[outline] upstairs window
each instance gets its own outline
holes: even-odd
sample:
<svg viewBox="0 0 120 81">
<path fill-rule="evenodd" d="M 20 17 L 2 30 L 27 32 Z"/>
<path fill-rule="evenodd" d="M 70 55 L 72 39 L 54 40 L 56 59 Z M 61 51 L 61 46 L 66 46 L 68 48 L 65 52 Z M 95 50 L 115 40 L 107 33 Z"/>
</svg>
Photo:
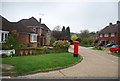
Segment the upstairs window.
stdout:
<svg viewBox="0 0 120 81">
<path fill-rule="evenodd" d="M 103 37 L 103 34 L 100 34 L 100 37 Z"/>
<path fill-rule="evenodd" d="M 115 33 L 111 33 L 111 37 L 114 37 L 115 35 Z"/>
<path fill-rule="evenodd" d="M 108 34 L 105 34 L 104 37 L 108 37 Z"/>
</svg>

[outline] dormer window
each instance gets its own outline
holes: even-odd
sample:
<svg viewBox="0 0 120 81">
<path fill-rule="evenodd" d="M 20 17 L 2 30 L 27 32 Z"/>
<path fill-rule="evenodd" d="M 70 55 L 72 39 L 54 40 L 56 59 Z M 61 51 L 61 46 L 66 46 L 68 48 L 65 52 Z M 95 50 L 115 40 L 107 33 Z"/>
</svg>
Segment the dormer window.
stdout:
<svg viewBox="0 0 120 81">
<path fill-rule="evenodd" d="M 108 37 L 108 34 L 105 34 L 104 37 Z"/>
<path fill-rule="evenodd" d="M 111 37 L 114 37 L 115 35 L 115 33 L 111 33 Z"/>
</svg>

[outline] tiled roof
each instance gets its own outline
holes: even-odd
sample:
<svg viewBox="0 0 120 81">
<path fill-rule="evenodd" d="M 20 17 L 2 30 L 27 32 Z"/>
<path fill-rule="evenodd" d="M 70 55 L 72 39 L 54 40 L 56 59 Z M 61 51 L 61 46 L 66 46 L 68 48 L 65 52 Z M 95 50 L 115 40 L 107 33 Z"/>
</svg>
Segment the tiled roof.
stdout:
<svg viewBox="0 0 120 81">
<path fill-rule="evenodd" d="M 28 19 L 23 19 L 18 22 L 20 22 L 24 24 L 24 25 L 28 27 L 33 27 L 31 26 L 36 27 L 41 27 L 46 30 L 50 30 L 45 24 L 41 24 L 41 20 L 39 23 L 34 17 L 32 17 Z"/>
<path fill-rule="evenodd" d="M 41 24 L 41 28 L 42 26 L 45 30 L 49 30 L 50 32 L 50 30 L 45 24 Z"/>
<path fill-rule="evenodd" d="M 32 17 L 28 19 L 23 19 L 18 22 L 20 22 L 24 24 L 24 25 L 29 27 L 30 26 L 40 26 L 40 23 L 33 17 Z"/>
<path fill-rule="evenodd" d="M 2 27 L 0 27 L 0 30 L 9 31 L 15 30 L 20 33 L 34 33 L 34 31 L 29 28 L 28 28 L 21 23 L 19 22 L 10 22 L 6 19 L 4 17 L 0 16 L 2 20 Z"/>
<path fill-rule="evenodd" d="M 120 28 L 120 21 L 118 26 L 118 22 L 117 24 L 111 24 L 107 26 L 98 33 L 100 34 L 104 34 L 113 33 L 117 33 L 118 32 L 118 28 Z"/>
</svg>

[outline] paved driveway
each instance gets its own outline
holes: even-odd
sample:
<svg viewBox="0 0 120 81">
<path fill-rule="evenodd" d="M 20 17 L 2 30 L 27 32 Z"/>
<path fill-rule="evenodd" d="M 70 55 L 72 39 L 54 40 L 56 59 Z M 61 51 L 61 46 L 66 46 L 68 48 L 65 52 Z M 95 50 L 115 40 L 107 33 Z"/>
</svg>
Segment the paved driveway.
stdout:
<svg viewBox="0 0 120 81">
<path fill-rule="evenodd" d="M 83 58 L 82 62 L 78 64 L 68 68 L 60 70 L 43 73 L 39 73 L 25 76 L 20 77 L 22 76 L 17 77 L 20 78 L 50 78 L 61 77 L 63 78 L 67 77 L 86 78 L 95 78 L 93 77 L 100 78 L 117 78 L 118 76 L 118 57 L 114 56 L 109 54 L 109 51 L 103 51 L 93 50 L 90 48 L 83 47 L 79 47 L 79 54 L 83 56 Z M 71 51 L 73 52 L 73 46 L 70 46 L 72 47 L 68 50 Z"/>
</svg>

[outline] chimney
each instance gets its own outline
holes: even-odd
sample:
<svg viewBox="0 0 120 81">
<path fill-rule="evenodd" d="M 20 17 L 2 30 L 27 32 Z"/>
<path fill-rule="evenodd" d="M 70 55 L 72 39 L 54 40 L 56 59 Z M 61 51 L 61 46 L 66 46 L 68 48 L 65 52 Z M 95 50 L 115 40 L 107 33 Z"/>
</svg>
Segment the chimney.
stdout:
<svg viewBox="0 0 120 81">
<path fill-rule="evenodd" d="M 116 24 L 120 24 L 120 20 L 119 22 L 118 20 Z"/>
<path fill-rule="evenodd" d="M 109 25 L 112 25 L 112 23 L 109 23 Z"/>
<path fill-rule="evenodd" d="M 41 25 L 41 18 L 39 18 L 39 22 Z"/>
</svg>

